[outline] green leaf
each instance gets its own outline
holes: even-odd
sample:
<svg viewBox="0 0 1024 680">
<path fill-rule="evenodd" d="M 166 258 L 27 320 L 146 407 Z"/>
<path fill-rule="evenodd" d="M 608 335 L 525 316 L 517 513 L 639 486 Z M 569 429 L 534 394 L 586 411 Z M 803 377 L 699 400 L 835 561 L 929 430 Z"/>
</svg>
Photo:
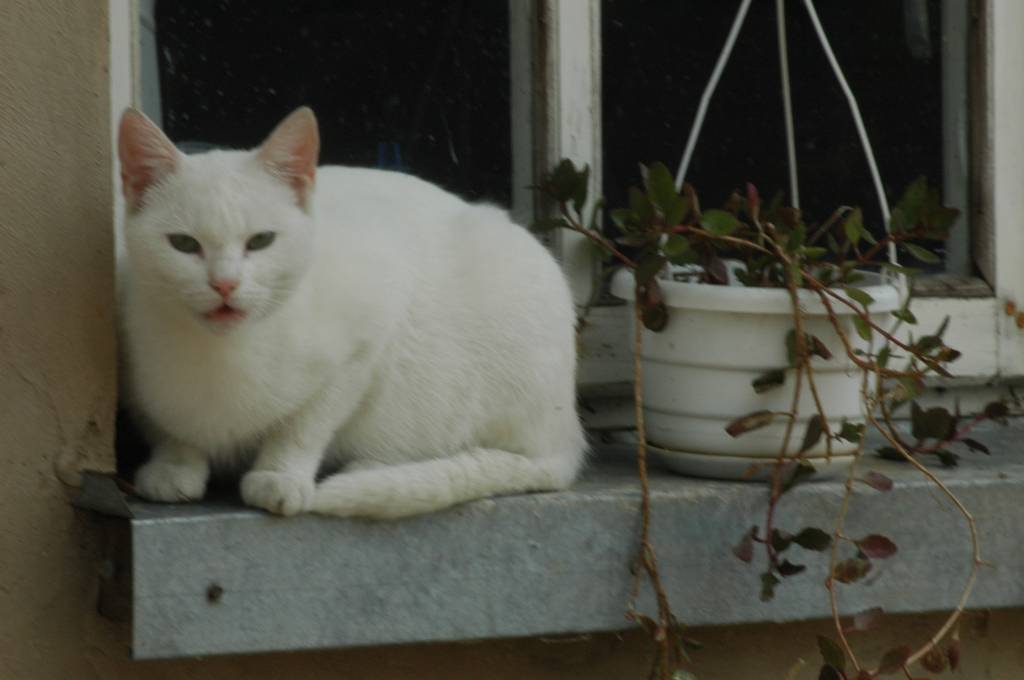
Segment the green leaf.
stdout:
<svg viewBox="0 0 1024 680">
<path fill-rule="evenodd" d="M 899 397 L 898 402 L 904 402 L 911 401 L 924 391 L 925 387 L 923 380 L 917 379 L 907 376 L 896 377 L 899 388 L 902 393 Z"/>
<path fill-rule="evenodd" d="M 778 572 L 781 576 L 786 577 L 792 576 L 800 573 L 806 570 L 806 566 L 792 563 L 785 559 L 781 564 L 778 565 Z"/>
<path fill-rule="evenodd" d="M 924 411 L 916 402 L 912 402 L 911 410 L 912 436 L 921 440 L 930 438 L 934 439 L 945 440 L 954 434 L 956 426 L 955 418 L 944 407 L 934 407 Z"/>
<path fill-rule="evenodd" d="M 793 536 L 784 531 L 777 529 L 772 529 L 771 543 L 774 550 L 779 553 L 783 552 L 788 549 L 793 540 Z"/>
<path fill-rule="evenodd" d="M 792 474 L 787 481 L 783 483 L 780 489 L 780 494 L 786 493 L 802 481 L 816 473 L 816 469 L 809 461 L 801 459 L 797 463 Z"/>
<path fill-rule="evenodd" d="M 831 547 L 832 543 L 832 535 L 818 528 L 812 527 L 807 527 L 800 531 L 797 535 L 793 537 L 792 541 L 804 549 L 820 552 L 824 551 Z"/>
<path fill-rule="evenodd" d="M 895 447 L 889 446 L 876 448 L 876 453 L 883 459 L 898 461 L 906 461 L 902 455 Z"/>
<path fill-rule="evenodd" d="M 838 433 L 837 437 L 846 441 L 853 443 L 859 442 L 865 430 L 865 423 L 856 423 L 848 421 L 844 421 L 841 426 L 840 432 Z"/>
<path fill-rule="evenodd" d="M 692 258 L 695 254 L 686 238 L 678 234 L 671 234 L 662 246 L 662 252 L 669 261 L 675 264 L 684 264 L 689 262 L 688 258 Z"/>
<path fill-rule="evenodd" d="M 844 675 L 840 673 L 837 669 L 830 665 L 826 664 L 819 670 L 818 680 L 846 680 Z"/>
<path fill-rule="evenodd" d="M 637 264 L 634 274 L 636 280 L 638 284 L 647 284 L 654 279 L 665 265 L 667 261 L 665 257 L 659 254 L 653 253 L 649 253 L 640 258 Z"/>
<path fill-rule="evenodd" d="M 629 188 L 630 208 L 635 219 L 637 227 L 641 229 L 646 229 L 652 226 L 654 219 L 654 208 L 652 204 L 645 194 L 635 187 Z"/>
<path fill-rule="evenodd" d="M 885 261 L 879 263 L 880 266 L 895 273 L 905 275 L 903 276 L 912 277 L 920 273 L 921 269 L 912 268 L 899 265 Z"/>
<path fill-rule="evenodd" d="M 917 324 L 916 316 L 907 308 L 896 310 L 891 312 L 892 316 L 911 325 Z"/>
<path fill-rule="evenodd" d="M 919 261 L 930 264 L 935 264 L 941 262 L 940 257 L 928 250 L 924 248 L 908 242 L 906 242 L 901 245 L 914 257 Z"/>
<path fill-rule="evenodd" d="M 775 416 L 774 412 L 767 410 L 761 410 L 746 415 L 736 419 L 729 423 L 725 428 L 726 432 L 733 437 L 737 437 L 745 433 L 765 426 L 771 423 Z"/>
<path fill-rule="evenodd" d="M 787 359 L 789 367 L 797 367 L 796 331 L 791 329 L 787 334 L 785 340 L 787 355 Z"/>
<path fill-rule="evenodd" d="M 771 600 L 774 598 L 774 589 L 781 581 L 769 570 L 761 574 L 761 580 L 762 586 L 760 598 L 763 603 Z"/>
<path fill-rule="evenodd" d="M 674 180 L 668 168 L 662 163 L 657 162 L 647 167 L 646 180 L 647 195 L 651 202 L 664 218 L 675 211 L 677 202 L 680 198 L 675 188 Z"/>
<path fill-rule="evenodd" d="M 856 245 L 859 243 L 863 227 L 862 212 L 859 206 L 851 212 L 845 221 L 843 227 L 847 238 L 851 244 Z"/>
<path fill-rule="evenodd" d="M 870 341 L 872 336 L 872 330 L 866 320 L 859 316 L 853 316 L 852 320 L 859 336 L 866 341 Z"/>
<path fill-rule="evenodd" d="M 846 659 L 845 654 L 839 644 L 830 638 L 821 635 L 817 636 L 818 645 L 823 661 L 828 665 L 833 667 L 841 672 L 845 673 L 846 665 Z"/>
<path fill-rule="evenodd" d="M 780 369 L 770 371 L 756 378 L 752 381 L 752 385 L 756 393 L 760 394 L 781 386 L 785 383 L 786 374 L 784 370 Z"/>
<path fill-rule="evenodd" d="M 878 673 L 883 675 L 898 673 L 902 671 L 908 660 L 911 655 L 912 651 L 909 646 L 902 646 L 888 650 L 882 657 L 879 663 Z"/>
<path fill-rule="evenodd" d="M 874 302 L 874 298 L 864 290 L 848 286 L 844 290 L 849 297 L 856 302 L 866 307 Z"/>
<path fill-rule="evenodd" d="M 578 173 L 575 178 L 576 184 L 573 190 L 572 198 L 573 206 L 577 214 L 581 214 L 587 199 L 590 170 L 589 165 L 585 165 L 582 172 Z"/>
<path fill-rule="evenodd" d="M 908 227 L 912 227 L 920 221 L 928 196 L 927 182 L 925 176 L 920 176 L 913 181 L 905 190 L 894 211 L 897 209 L 901 211 L 906 218 Z"/>
<path fill-rule="evenodd" d="M 732 234 L 738 227 L 740 223 L 739 219 L 732 214 L 723 210 L 717 209 L 711 209 L 704 212 L 701 218 L 701 226 L 708 231 L 716 235 L 724 236 Z"/>
<path fill-rule="evenodd" d="M 803 253 L 808 260 L 816 260 L 825 256 L 828 252 L 827 248 L 808 246 L 803 249 Z"/>
<path fill-rule="evenodd" d="M 816 413 L 809 418 L 802 443 L 798 453 L 802 453 L 809 450 L 815 446 L 821 438 L 824 431 L 824 422 L 820 414 Z"/>
<path fill-rule="evenodd" d="M 974 439 L 970 438 L 964 438 L 959 441 L 966 446 L 971 452 L 980 452 L 990 456 L 990 451 L 988 447 Z"/>
<path fill-rule="evenodd" d="M 554 200 L 560 202 L 569 202 L 576 194 L 580 175 L 584 173 L 589 174 L 589 166 L 584 166 L 584 170 L 578 170 L 570 159 L 562 159 L 547 178 L 541 184 L 542 189 Z"/>
<path fill-rule="evenodd" d="M 636 229 L 634 212 L 630 209 L 624 208 L 618 208 L 610 210 L 609 214 L 612 221 L 620 231 L 628 232 Z"/>
<path fill-rule="evenodd" d="M 690 202 L 687 197 L 678 196 L 664 215 L 665 222 L 667 226 L 672 227 L 682 223 L 684 218 L 690 210 Z"/>
<path fill-rule="evenodd" d="M 787 239 L 785 245 L 788 252 L 794 253 L 801 249 L 804 245 L 806 237 L 806 228 L 803 223 L 799 223 L 794 226 Z"/>
<path fill-rule="evenodd" d="M 983 412 L 986 417 L 993 420 L 1000 420 L 1006 418 L 1010 412 L 1009 407 L 1004 402 L 998 401 L 987 403 L 984 408 Z"/>
</svg>

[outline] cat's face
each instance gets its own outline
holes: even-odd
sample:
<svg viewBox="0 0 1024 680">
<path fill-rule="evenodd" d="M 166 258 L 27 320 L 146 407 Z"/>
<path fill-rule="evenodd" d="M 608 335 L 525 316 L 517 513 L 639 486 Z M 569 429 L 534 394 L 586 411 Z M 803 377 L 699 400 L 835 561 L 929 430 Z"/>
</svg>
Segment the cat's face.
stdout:
<svg viewBox="0 0 1024 680">
<path fill-rule="evenodd" d="M 119 145 L 128 216 L 124 233 L 132 272 L 132 285 L 141 287 L 145 299 L 180 308 L 212 331 L 226 331 L 269 315 L 289 297 L 308 270 L 314 247 L 314 225 L 309 211 L 318 145 L 316 123 L 309 109 L 301 109 L 287 118 L 258 149 L 251 151 L 216 151 L 194 156 L 183 156 L 149 120 L 132 110 L 122 117 Z"/>
</svg>

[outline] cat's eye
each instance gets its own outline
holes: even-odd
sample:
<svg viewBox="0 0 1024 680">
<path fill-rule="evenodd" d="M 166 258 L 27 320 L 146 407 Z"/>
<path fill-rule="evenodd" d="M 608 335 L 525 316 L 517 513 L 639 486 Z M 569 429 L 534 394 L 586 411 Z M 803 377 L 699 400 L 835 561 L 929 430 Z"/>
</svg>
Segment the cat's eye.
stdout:
<svg viewBox="0 0 1024 680">
<path fill-rule="evenodd" d="M 270 246 L 276 238 L 276 233 L 269 231 L 257 233 L 246 241 L 246 249 L 249 251 L 255 251 L 264 249 Z"/>
<path fill-rule="evenodd" d="M 168 241 L 172 247 L 180 252 L 188 254 L 200 254 L 202 250 L 201 245 L 197 239 L 186 234 L 176 233 L 167 235 Z"/>
</svg>

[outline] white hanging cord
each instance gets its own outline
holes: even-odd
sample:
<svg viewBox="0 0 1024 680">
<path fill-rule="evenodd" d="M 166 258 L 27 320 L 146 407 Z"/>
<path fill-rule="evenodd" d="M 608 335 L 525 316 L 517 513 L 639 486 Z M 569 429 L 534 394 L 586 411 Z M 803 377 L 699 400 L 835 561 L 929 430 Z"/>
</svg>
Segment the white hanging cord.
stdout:
<svg viewBox="0 0 1024 680">
<path fill-rule="evenodd" d="M 836 59 L 818 17 L 811 0 L 804 0 L 804 4 L 827 58 L 847 100 L 853 118 L 864 150 L 881 209 L 886 233 L 890 233 L 890 213 L 880 176 L 871 145 L 868 138 L 856 100 L 848 84 Z M 897 264 L 896 247 L 891 241 L 888 245 L 888 255 L 890 263 Z M 904 277 L 900 276 L 897 280 L 902 293 L 906 285 Z"/>
<path fill-rule="evenodd" d="M 785 0 L 776 0 L 776 10 L 777 30 L 781 75 L 789 176 L 791 203 L 793 208 L 799 208 L 800 204 L 798 184 L 798 172 L 795 145 L 795 136 L 791 96 L 785 16 Z"/>
<path fill-rule="evenodd" d="M 737 37 L 752 0 L 742 0 L 721 53 L 714 68 L 710 79 L 702 95 L 694 123 L 691 129 L 687 144 L 675 178 L 677 188 L 681 190 L 696 142 L 703 124 L 708 105 L 731 53 Z"/>
</svg>

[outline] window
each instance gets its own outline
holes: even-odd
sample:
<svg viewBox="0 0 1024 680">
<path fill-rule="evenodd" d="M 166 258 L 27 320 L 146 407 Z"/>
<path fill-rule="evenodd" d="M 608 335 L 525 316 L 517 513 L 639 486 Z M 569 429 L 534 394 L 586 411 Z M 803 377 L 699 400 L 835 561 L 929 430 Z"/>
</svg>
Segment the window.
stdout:
<svg viewBox="0 0 1024 680">
<path fill-rule="evenodd" d="M 508 7 L 502 3 L 433 2 L 418 0 L 393 7 L 365 0 L 342 2 L 311 0 L 287 3 L 253 3 L 242 0 L 191 2 L 149 0 L 152 20 L 143 52 L 156 68 L 143 75 L 144 88 L 152 94 L 142 104 L 173 141 L 189 149 L 212 145 L 240 148 L 255 146 L 291 109 L 308 104 L 318 115 L 322 139 L 321 162 L 404 170 L 430 180 L 465 197 L 510 205 L 510 144 Z"/>
<path fill-rule="evenodd" d="M 591 164 L 592 196 L 627 184 L 632 164 L 650 153 L 674 165 L 688 129 L 693 103 L 706 79 L 709 61 L 738 2 L 570 2 L 566 0 L 511 0 L 507 3 L 454 3 L 405 16 L 359 3 L 299 3 L 289 7 L 293 22 L 304 12 L 355 12 L 364 21 L 392 22 L 396 31 L 426 21 L 434 39 L 455 25 L 481 31 L 489 36 L 467 41 L 456 28 L 450 51 L 426 51 L 439 63 L 428 127 L 384 129 L 378 120 L 350 127 L 329 160 L 367 163 L 398 161 L 417 164 L 426 176 L 466 195 L 506 201 L 519 221 L 528 222 L 539 210 L 528 187 L 537 175 L 563 156 Z M 950 343 L 965 349 L 959 372 L 976 380 L 1024 374 L 1024 335 L 1002 311 L 1005 300 L 1024 303 L 1024 270 L 1014 253 L 1024 252 L 1024 236 L 1014 224 L 1024 211 L 1024 193 L 1017 189 L 1024 152 L 1024 86 L 1016 76 L 1024 65 L 1024 49 L 1010 28 L 1024 24 L 1024 5 L 1000 0 L 931 0 L 915 3 L 872 3 L 838 7 L 820 2 L 823 21 L 869 117 L 874 109 L 897 123 L 893 129 L 868 124 L 876 150 L 897 138 L 903 146 L 881 162 L 890 193 L 919 168 L 942 178 L 947 198 L 967 207 L 970 237 L 945 249 L 947 277 L 932 283 L 932 297 L 916 302 L 922 321 L 936 325 L 946 313 L 952 317 Z M 711 172 L 713 156 L 731 131 L 737 155 L 752 145 L 737 130 L 751 125 L 745 112 L 732 112 L 725 92 L 750 80 L 768 83 L 758 99 L 766 113 L 751 139 L 766 139 L 781 107 L 773 82 L 779 69 L 769 38 L 774 23 L 767 10 L 755 3 L 702 135 L 693 171 Z M 113 10 L 115 67 L 113 116 L 128 102 L 141 100 L 149 111 L 162 111 L 182 94 L 180 76 L 159 81 L 168 103 L 158 99 L 152 84 L 167 56 L 160 38 L 161 22 L 183 13 L 208 12 L 214 24 L 232 3 L 168 3 L 170 9 L 142 1 L 140 26 Z M 838 99 L 814 101 L 814 115 L 801 116 L 801 102 L 818 87 L 834 87 L 824 71 L 824 55 L 808 42 L 802 4 L 787 2 L 792 50 L 808 48 L 807 71 L 815 82 L 794 84 L 799 139 L 817 149 L 800 151 L 805 196 L 814 196 L 815 158 L 851 157 L 842 167 L 863 168 L 863 162 L 845 147 L 833 155 L 822 149 L 829 135 L 814 128 L 821 115 L 843 122 L 848 137 L 849 120 Z M 596 308 L 592 314 L 580 382 L 590 386 L 627 381 L 630 374 L 621 310 Z M 491 120 L 472 119 L 459 132 L 460 103 L 444 99 L 449 78 L 482 77 L 455 73 L 454 60 L 484 60 L 479 73 L 498 74 L 494 82 L 474 81 Z M 550 243 L 569 273 L 578 302 L 588 301 L 595 280 L 591 249 L 572 234 L 557 234 Z M 891 113 L 904 91 L 875 91 L 867 78 L 895 52 L 902 52 L 908 88 L 915 88 L 914 106 Z M 666 115 L 659 129 L 639 115 L 625 88 L 652 87 L 677 89 L 658 96 Z M 690 43 L 691 64 L 647 67 L 659 77 L 629 76 L 640 65 L 653 62 L 673 43 Z M 748 179 L 745 155 L 737 165 L 697 185 L 722 185 Z M 301 46 L 308 60 L 313 39 L 329 46 L 343 26 L 319 33 L 328 18 L 309 26 L 317 32 Z M 761 187 L 780 187 L 781 150 L 758 149 L 774 166 Z M 298 99 L 262 116 L 246 134 L 249 143 Z M 636 130 L 655 127 L 648 139 L 665 142 L 664 151 L 633 148 Z M 479 185 L 467 180 L 453 160 L 449 140 L 460 163 L 473 163 L 488 179 Z M 217 136 L 167 119 L 177 137 Z M 399 97 L 421 97 L 414 78 L 394 83 Z M 268 11 L 250 7 L 233 16 L 237 21 Z M 377 101 L 367 117 L 386 118 L 386 106 Z M 634 33 L 643 18 L 644 31 L 661 30 L 665 37 Z M 860 62 L 874 53 L 872 45 L 881 46 L 877 62 Z M 132 86 L 132 73 L 141 68 L 140 87 Z M 133 52 L 131 36 L 139 33 L 142 46 Z M 339 104 L 344 117 L 361 109 Z M 794 78 L 804 78 L 802 67 L 793 69 Z M 975 276 L 965 288 L 963 274 Z M 905 123 L 927 118 L 919 127 Z M 902 14 L 913 5 L 919 14 Z M 421 147 L 407 146 L 415 136 Z M 311 79 L 306 87 L 325 86 Z M 219 143 L 239 142 L 224 136 Z"/>
<path fill-rule="evenodd" d="M 1010 187 L 1020 170 L 1011 153 L 1019 153 L 1021 128 L 1012 111 L 1021 104 L 1021 88 L 1011 74 L 1021 65 L 1021 53 L 1003 22 L 1021 21 L 1017 4 L 993 1 L 932 0 L 909 3 L 814 3 L 860 104 L 890 198 L 895 198 L 914 174 L 923 171 L 944 189 L 946 200 L 965 210 L 960 229 L 943 250 L 945 264 L 931 277 L 921 277 L 915 307 L 924 327 L 937 327 L 944 316 L 951 316 L 950 343 L 965 350 L 957 372 L 973 383 L 1024 373 L 1021 339 L 1015 320 L 1003 314 L 1003 303 L 1024 296 L 1024 284 L 1011 261 L 1021 244 L 1014 223 L 1020 192 Z M 636 178 L 636 162 L 659 160 L 676 167 L 703 89 L 739 3 L 683 2 L 674 3 L 603 0 L 602 9 L 603 151 L 600 166 L 611 203 Z M 773 3 L 754 3 L 714 99 L 688 175 L 709 201 L 722 200 L 737 183 L 753 178 L 766 195 L 787 185 Z M 873 211 L 876 206 L 849 113 L 809 28 L 802 2 L 791 0 L 786 7 L 803 206 L 809 215 L 839 201 L 856 201 Z M 626 380 L 630 369 L 619 355 L 618 376 Z M 841 182 L 843 197 L 828 189 Z M 603 329 L 590 329 L 596 335 L 604 342 Z"/>
</svg>

